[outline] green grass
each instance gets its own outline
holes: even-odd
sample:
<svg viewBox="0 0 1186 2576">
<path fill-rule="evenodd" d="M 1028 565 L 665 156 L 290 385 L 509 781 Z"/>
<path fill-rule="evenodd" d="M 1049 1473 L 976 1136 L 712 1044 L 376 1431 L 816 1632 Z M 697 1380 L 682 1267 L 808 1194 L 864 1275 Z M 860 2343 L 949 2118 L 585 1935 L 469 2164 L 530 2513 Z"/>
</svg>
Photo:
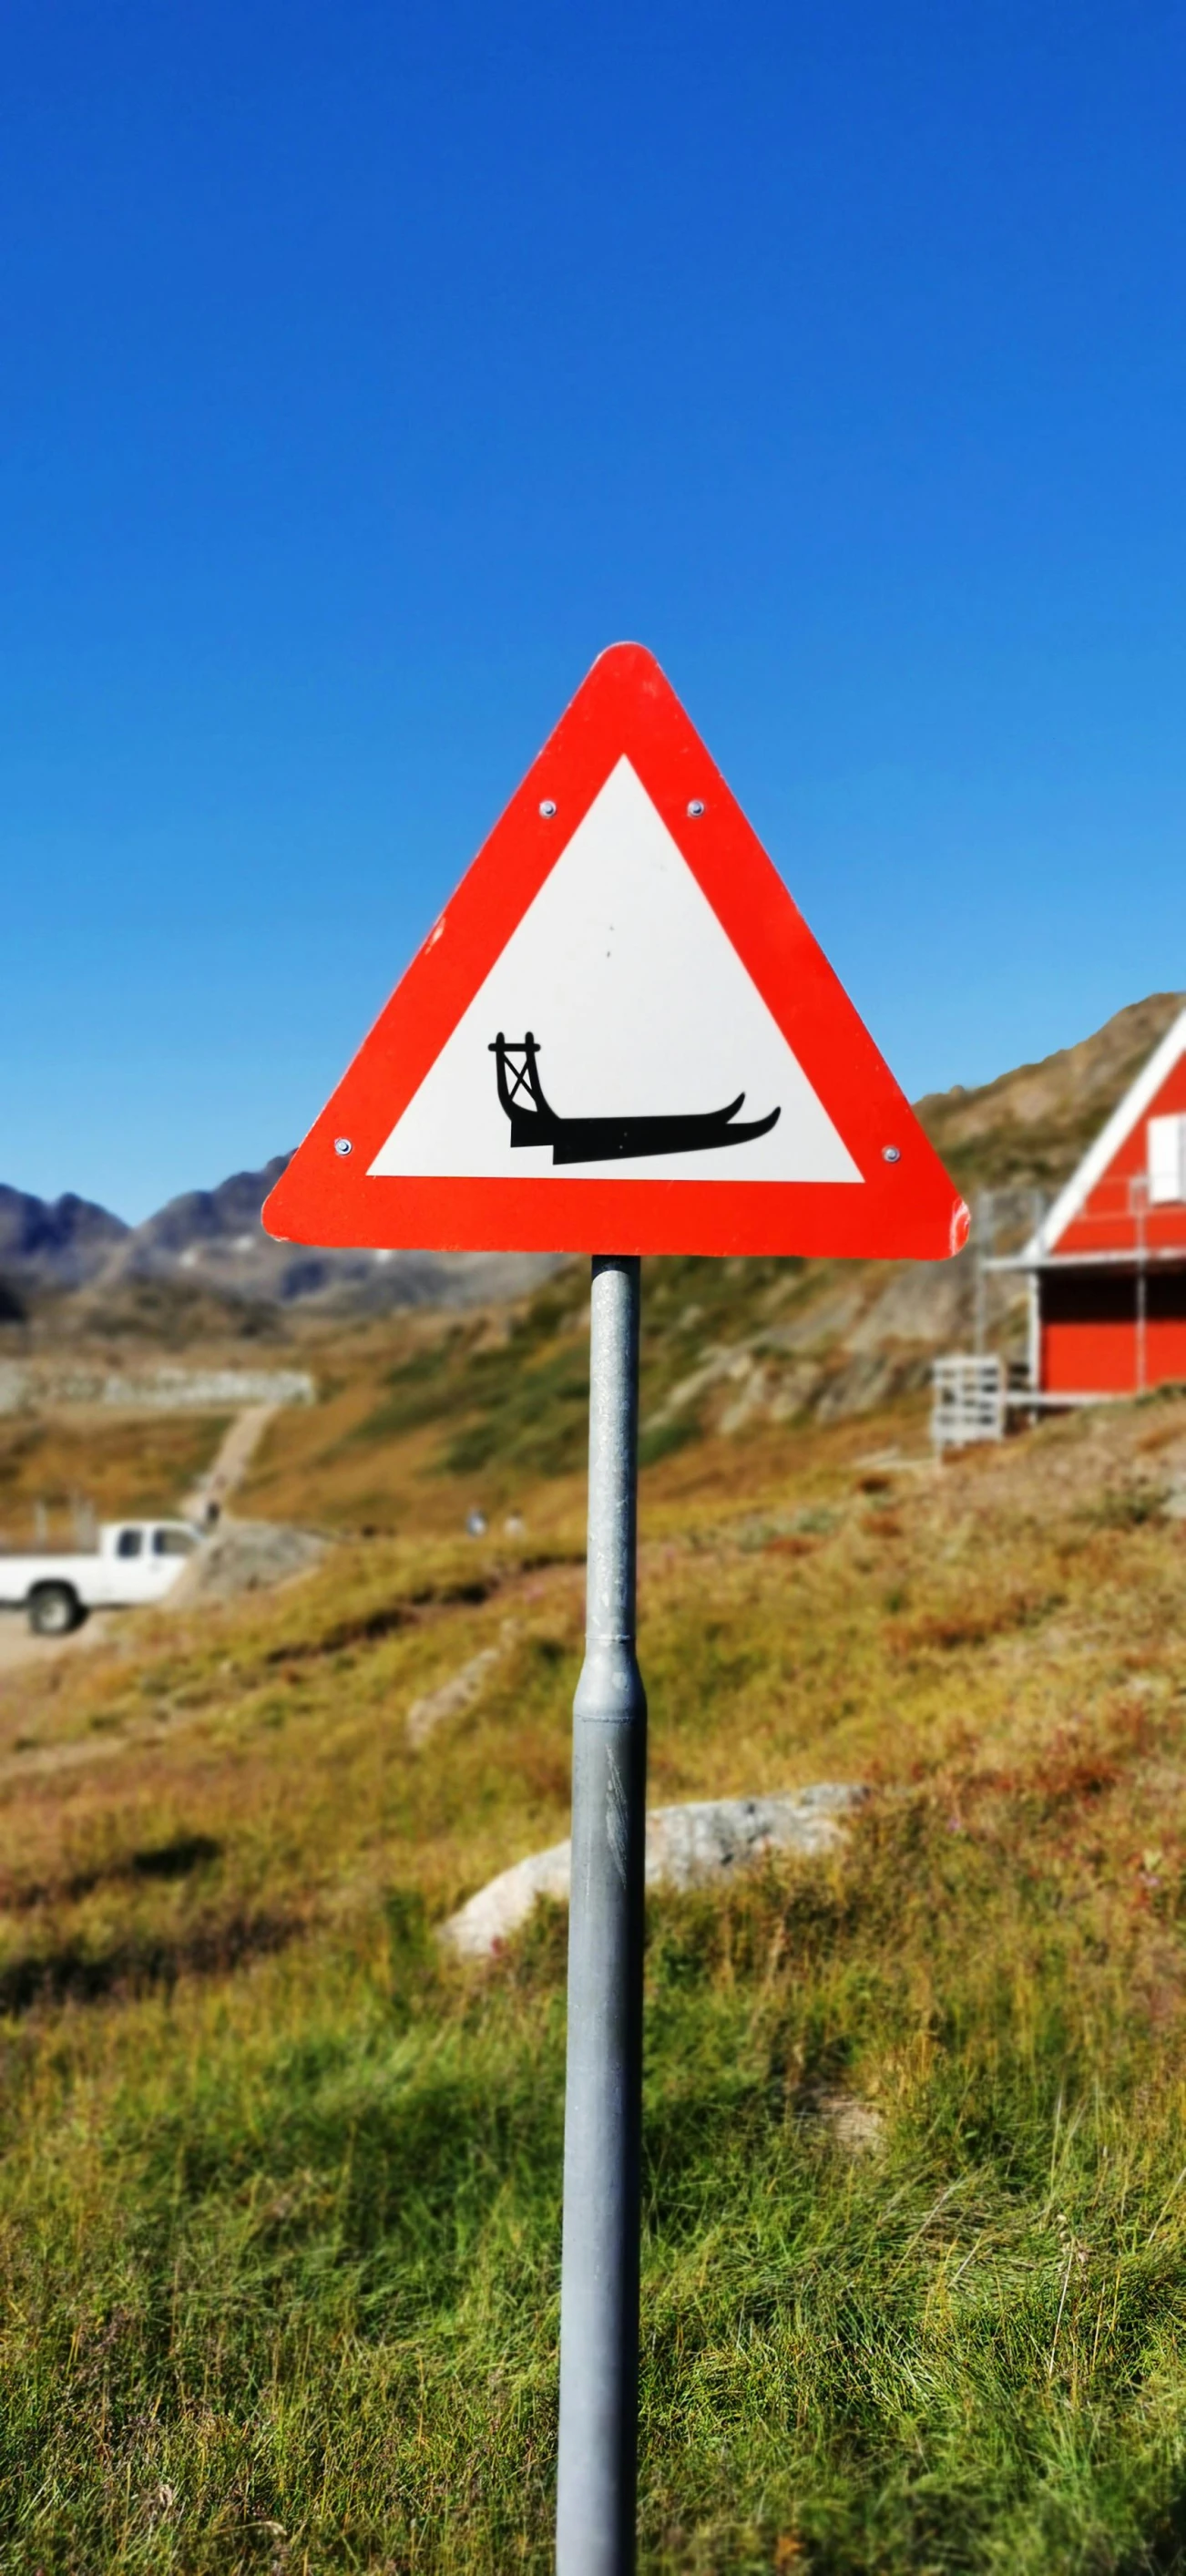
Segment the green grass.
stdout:
<svg viewBox="0 0 1186 2576">
<path fill-rule="evenodd" d="M 566 1344 L 537 1358 L 516 1349 L 479 1356 L 473 1365 L 472 1418 L 450 1438 L 442 1459 L 444 1473 L 469 1476 L 495 1462 L 502 1473 L 555 1476 L 579 1469 L 587 1455 L 589 1378 L 587 1347 Z"/>
<path fill-rule="evenodd" d="M 486 1509 L 516 1508 L 539 1479 L 575 1478 L 585 1470 L 588 1433 L 588 1278 L 585 1264 L 575 1263 L 505 1316 L 394 1318 L 346 1341 L 328 1335 L 316 1352 L 325 1404 L 285 1414 L 271 1425 L 244 1490 L 243 1507 L 367 1533 L 396 1526 L 397 1501 L 417 1524 L 440 1507 L 422 1488 L 463 1478 Z M 698 1441 L 737 1391 L 713 1370 L 724 1354 L 761 1352 L 771 1364 L 771 1397 L 783 1362 L 777 1335 L 836 1290 L 840 1265 L 791 1259 L 713 1260 L 678 1257 L 645 1264 L 641 1366 L 641 1462 L 650 1466 Z M 700 1394 L 684 1392 L 708 1361 Z M 674 1392 L 677 1411 L 663 1412 Z"/>
<path fill-rule="evenodd" d="M 953 1836 L 933 1800 L 890 1805 L 864 1827 L 844 1873 L 770 1872 L 728 1894 L 656 1903 L 649 1944 L 641 2512 L 644 2567 L 717 2570 L 1105 2569 L 1133 2563 L 1171 2500 L 1186 2437 L 1180 2067 L 1125 2008 L 1127 1968 L 991 1831 Z M 387 1908 L 219 1993 L 197 1986 L 65 2023 L 47 2055 L 11 2048 L 2 2203 L 6 2337 L 0 2477 L 6 2570 L 497 2569 L 550 2563 L 561 2122 L 563 1921 L 544 1915 L 487 1977 L 466 1981 L 439 1968 L 416 1905 L 397 1892 Z M 876 2111 L 880 2134 L 856 2153 L 838 2143 L 819 2107 L 850 2095 Z"/>
<path fill-rule="evenodd" d="M 430 1426 L 445 1436 L 435 1466 L 444 1475 L 473 1475 L 496 1461 L 502 1473 L 536 1476 L 571 1473 L 582 1465 L 588 1444 L 588 1337 L 573 1334 L 574 1312 L 585 1299 L 584 1281 L 574 1269 L 563 1281 L 542 1291 L 508 1321 L 506 1332 L 491 1345 L 484 1342 L 485 1325 L 452 1323 L 437 1341 L 424 1343 L 386 1374 L 384 1395 L 347 1434 L 348 1444 L 383 1444 Z"/>
</svg>

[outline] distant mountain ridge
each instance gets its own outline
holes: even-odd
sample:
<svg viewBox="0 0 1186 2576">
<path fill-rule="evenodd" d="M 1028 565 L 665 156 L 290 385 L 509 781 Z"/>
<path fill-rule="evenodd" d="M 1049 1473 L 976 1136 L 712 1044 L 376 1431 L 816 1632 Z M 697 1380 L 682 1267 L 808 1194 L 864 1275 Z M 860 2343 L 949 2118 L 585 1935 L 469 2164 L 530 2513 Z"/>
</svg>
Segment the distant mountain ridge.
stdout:
<svg viewBox="0 0 1186 2576">
<path fill-rule="evenodd" d="M 0 1185 L 0 1283 L 18 1296 L 39 1290 L 107 1294 L 137 1281 L 176 1283 L 249 1305 L 314 1306 L 328 1312 L 363 1313 L 419 1305 L 468 1305 L 522 1293 L 553 1267 L 549 1256 L 439 1254 L 431 1252 L 322 1251 L 273 1241 L 260 1225 L 260 1208 L 290 1157 L 281 1153 L 259 1170 L 236 1173 L 213 1190 L 184 1192 L 134 1228 L 93 1203 L 69 1195 L 52 1204 Z"/>
<path fill-rule="evenodd" d="M 98 1277 L 129 1236 L 132 1229 L 101 1206 L 68 1192 L 51 1203 L 0 1183 L 0 1275 L 26 1286 L 81 1287 Z"/>
<path fill-rule="evenodd" d="M 0 1184 L 0 1281 L 12 1291 L 105 1292 L 135 1282 L 177 1282 L 249 1305 L 367 1314 L 401 1306 L 481 1303 L 520 1293 L 554 1266 L 548 1256 L 435 1254 L 431 1252 L 324 1251 L 275 1242 L 261 1229 L 259 1208 L 290 1157 L 281 1153 L 259 1170 L 234 1174 L 213 1190 L 182 1193 L 138 1226 L 130 1227 L 101 1207 L 70 1193 L 51 1203 Z M 921 1122 L 971 1200 L 982 1187 L 1056 1190 L 1065 1180 L 1182 1005 L 1183 995 L 1164 992 L 1125 1007 L 1089 1038 L 971 1090 L 959 1085 L 917 1103 Z"/>
</svg>

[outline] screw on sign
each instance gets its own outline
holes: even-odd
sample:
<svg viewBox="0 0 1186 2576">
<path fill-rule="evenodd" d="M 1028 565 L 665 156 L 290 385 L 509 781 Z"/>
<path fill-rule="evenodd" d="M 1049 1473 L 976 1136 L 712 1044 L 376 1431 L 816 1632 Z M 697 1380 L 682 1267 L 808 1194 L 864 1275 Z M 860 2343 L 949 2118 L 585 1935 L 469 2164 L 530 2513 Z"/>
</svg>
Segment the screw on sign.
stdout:
<svg viewBox="0 0 1186 2576">
<path fill-rule="evenodd" d="M 634 1647 L 640 1254 L 659 1252 L 945 1258 L 965 1241 L 968 1211 L 652 655 L 624 644 L 600 656 L 270 1197 L 263 1222 L 276 1237 L 317 1245 L 580 1251 L 593 1254 L 586 1656 L 575 1698 L 561 2319 L 557 2561 L 562 2576 L 624 2576 L 633 2567 L 638 2353 L 639 2165 L 646 1701 Z"/>
</svg>

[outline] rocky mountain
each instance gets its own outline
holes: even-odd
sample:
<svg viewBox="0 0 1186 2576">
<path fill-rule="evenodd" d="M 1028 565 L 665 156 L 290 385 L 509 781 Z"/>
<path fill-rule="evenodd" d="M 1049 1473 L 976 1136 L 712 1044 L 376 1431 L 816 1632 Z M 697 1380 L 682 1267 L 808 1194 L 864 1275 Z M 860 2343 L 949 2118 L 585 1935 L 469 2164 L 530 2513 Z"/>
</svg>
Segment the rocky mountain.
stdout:
<svg viewBox="0 0 1186 2576">
<path fill-rule="evenodd" d="M 52 1204 L 0 1186 L 0 1286 L 10 1315 L 30 1290 L 83 1291 L 109 1308 L 112 1298 L 146 1282 L 206 1292 L 240 1306 L 311 1307 L 331 1312 L 379 1312 L 403 1306 L 472 1304 L 519 1294 L 546 1274 L 552 1262 L 539 1256 L 320 1251 L 274 1242 L 260 1226 L 260 1207 L 289 1158 L 280 1154 L 259 1170 L 235 1174 L 212 1190 L 183 1193 L 135 1228 L 81 1198 L 65 1197 Z"/>
<path fill-rule="evenodd" d="M 538 1256 L 317 1250 L 274 1241 L 260 1226 L 260 1207 L 289 1160 L 280 1154 L 260 1170 L 236 1174 L 211 1191 L 184 1193 L 126 1235 L 102 1275 L 105 1289 L 130 1280 L 172 1280 L 238 1299 L 283 1306 L 314 1304 L 325 1311 L 377 1312 L 403 1306 L 471 1304 L 520 1293 L 546 1274 L 552 1263 Z"/>
<path fill-rule="evenodd" d="M 99 1277 L 129 1235 L 129 1228 L 109 1211 L 72 1193 L 51 1202 L 0 1184 L 0 1277 L 16 1285 L 78 1288 Z"/>
</svg>

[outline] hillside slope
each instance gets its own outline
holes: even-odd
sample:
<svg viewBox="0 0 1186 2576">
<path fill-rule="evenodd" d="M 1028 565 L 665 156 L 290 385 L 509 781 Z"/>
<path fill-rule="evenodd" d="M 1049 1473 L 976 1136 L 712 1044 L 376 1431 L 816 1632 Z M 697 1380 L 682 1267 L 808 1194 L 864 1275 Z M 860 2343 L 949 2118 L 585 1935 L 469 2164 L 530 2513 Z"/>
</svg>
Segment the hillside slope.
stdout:
<svg viewBox="0 0 1186 2576">
<path fill-rule="evenodd" d="M 1086 2576 L 1178 2566 L 1186 2407 L 1186 2206 L 1181 2187 L 1186 2031 L 1186 1711 L 1180 1655 L 1186 1402 L 1173 1397 L 1067 1423 L 931 1474 L 902 1459 L 909 1411 L 827 1426 L 757 1421 L 643 1471 L 640 1643 L 650 1702 L 653 1803 L 863 1779 L 873 1792 L 842 1851 L 648 1906 L 641 2491 L 643 2565 L 657 2576 Z M 480 1972 L 441 1956 L 433 1926 L 493 1872 L 566 1831 L 571 1697 L 581 1655 L 584 1415 L 575 1372 L 540 1317 L 534 1349 L 489 1339 L 482 1401 L 450 1466 L 405 1373 L 362 1451 L 398 1506 L 395 1534 L 343 1543 L 297 1588 L 128 1622 L 96 1645 L 0 1676 L 0 1987 L 6 2067 L 0 2197 L 0 2478 L 7 2576 L 380 2576 L 544 2576 L 552 2561 L 565 1921 L 548 1908 Z M 519 1518 L 466 1538 L 464 1509 L 500 1459 Z M 421 1385 L 439 1398 L 472 1325 L 460 1320 Z"/>
<path fill-rule="evenodd" d="M 1091 1036 L 1036 1063 L 1022 1066 L 974 1090 L 958 1085 L 948 1092 L 928 1095 L 916 1104 L 922 1124 L 970 1201 L 982 1187 L 1040 1188 L 1052 1196 L 1062 1185 L 1183 1006 L 1186 994 L 1164 992 L 1125 1007 Z"/>
<path fill-rule="evenodd" d="M 1186 2102 L 1186 1717 L 1178 1644 L 1186 1503 L 1186 1401 L 1173 1394 L 1065 1422 L 934 1469 L 922 1438 L 926 1297 L 961 1294 L 962 1269 L 670 1260 L 645 1265 L 640 1600 L 654 1804 L 860 1779 L 872 1791 L 841 1852 L 649 1905 L 641 2509 L 645 2565 L 659 2576 L 983 2576 L 1169 2570 L 1179 2563 L 1186 2399 L 1181 2129 Z M 241 1508 L 337 1534 L 322 1567 L 293 1588 L 129 1619 L 0 1674 L 0 1995 L 7 2073 L 0 2183 L 0 2490 L 11 2574 L 356 2576 L 363 2569 L 485 2576 L 551 2565 L 565 1922 L 547 1907 L 481 1972 L 443 1958 L 434 1927 L 486 1878 L 566 1831 L 571 1697 L 581 1655 L 588 1279 L 574 1264 L 527 1300 L 474 1315 L 429 1312 L 310 1325 L 319 1401 L 273 1422 Z M 929 1107 L 998 1181 L 1028 1112 L 1053 1182 L 1071 1145 L 1076 1085 L 1121 1086 L 1131 1032 L 1074 1072 L 1064 1059 Z M 113 1506 L 143 1465 L 139 1433 L 104 1456 Z M 31 1472 L 35 1423 L 13 1422 L 9 1481 Z M 162 1440 L 154 1473 L 179 1478 L 192 1461 Z"/>
</svg>

